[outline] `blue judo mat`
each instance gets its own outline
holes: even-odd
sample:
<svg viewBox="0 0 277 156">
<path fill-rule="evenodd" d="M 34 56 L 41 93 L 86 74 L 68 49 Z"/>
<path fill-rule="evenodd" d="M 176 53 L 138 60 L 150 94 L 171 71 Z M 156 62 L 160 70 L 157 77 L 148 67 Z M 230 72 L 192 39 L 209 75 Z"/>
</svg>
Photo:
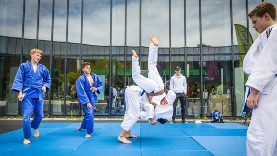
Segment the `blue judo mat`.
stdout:
<svg viewBox="0 0 277 156">
<path fill-rule="evenodd" d="M 132 133 L 138 136 L 138 138 L 130 139 L 133 144 L 125 144 L 121 143 L 116 139 L 121 130 L 120 123 L 116 123 L 95 123 L 94 133 L 91 138 L 88 139 L 84 137 L 86 133 L 85 129 L 77 132 L 77 128 L 81 123 L 42 123 L 40 127 L 40 137 L 29 139 L 32 143 L 28 145 L 23 145 L 23 133 L 21 129 L 6 133 L 0 135 L 0 156 L 23 156 L 27 155 L 52 156 L 61 156 L 65 155 L 74 156 L 84 155 L 101 156 L 163 156 L 167 155 L 186 156 L 210 156 L 214 155 L 223 156 L 242 156 L 246 155 L 246 147 L 245 149 L 247 127 L 236 123 L 207 123 L 195 124 L 193 123 L 157 124 L 153 126 L 147 123 L 137 123 L 132 129 Z"/>
</svg>

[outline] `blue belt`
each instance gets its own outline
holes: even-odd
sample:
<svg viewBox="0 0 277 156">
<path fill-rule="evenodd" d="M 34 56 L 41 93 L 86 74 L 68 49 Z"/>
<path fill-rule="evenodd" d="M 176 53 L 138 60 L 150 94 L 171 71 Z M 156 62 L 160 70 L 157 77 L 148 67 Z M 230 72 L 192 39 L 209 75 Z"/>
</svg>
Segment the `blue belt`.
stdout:
<svg viewBox="0 0 277 156">
<path fill-rule="evenodd" d="M 140 95 L 141 97 L 145 92 L 145 90 L 143 90 Z"/>
</svg>

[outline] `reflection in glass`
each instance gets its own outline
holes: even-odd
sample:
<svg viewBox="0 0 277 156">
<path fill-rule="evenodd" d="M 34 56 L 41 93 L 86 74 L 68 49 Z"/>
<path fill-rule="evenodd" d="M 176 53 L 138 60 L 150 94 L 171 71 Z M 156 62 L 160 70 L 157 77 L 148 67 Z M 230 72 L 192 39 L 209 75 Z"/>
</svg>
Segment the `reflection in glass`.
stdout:
<svg viewBox="0 0 277 156">
<path fill-rule="evenodd" d="M 66 91 L 66 88 L 70 87 L 68 86 L 65 87 L 64 79 L 65 81 L 65 57 L 64 53 L 66 45 L 65 43 L 54 42 L 54 48 L 53 55 L 54 55 L 52 64 L 53 68 L 51 77 L 52 82 L 51 89 L 51 103 L 52 105 L 51 110 L 53 115 L 63 115 L 65 111 L 64 108 L 64 95 Z"/>
<path fill-rule="evenodd" d="M 113 5 L 112 14 L 113 14 L 112 19 L 112 46 L 113 44 L 112 51 L 112 69 L 111 73 L 112 73 L 110 89 L 111 89 L 111 98 L 108 102 L 107 106 L 106 107 L 111 114 L 119 114 L 123 115 L 124 113 L 124 103 L 121 103 L 122 100 L 119 95 L 120 91 L 123 91 L 125 85 L 124 82 L 124 50 L 125 28 L 125 0 L 114 0 L 112 1 Z M 137 38 L 139 36 L 137 36 L 133 38 Z"/>
<path fill-rule="evenodd" d="M 207 0 L 202 2 L 201 9 L 202 7 L 202 28 L 203 34 L 202 57 L 203 55 L 202 62 L 203 71 L 201 75 L 203 78 L 203 94 L 201 95 L 203 99 L 204 115 L 209 115 L 214 110 L 219 110 L 225 116 L 231 116 L 232 114 L 231 96 L 232 82 L 232 53 L 230 45 L 231 45 L 230 10 L 230 6 L 229 1 L 219 1 Z M 221 14 L 219 14 L 213 10 L 219 10 Z"/>
<path fill-rule="evenodd" d="M 232 5 L 233 5 L 232 9 L 233 13 L 233 22 L 234 24 L 238 24 L 244 26 L 246 29 L 247 27 L 247 22 L 248 18 L 246 14 L 246 3 L 244 1 L 238 0 L 232 0 Z M 237 37 L 236 34 L 236 30 L 234 26 L 233 27 L 233 37 L 234 45 L 238 45 Z M 242 16 L 243 15 L 245 16 Z"/>
<path fill-rule="evenodd" d="M 171 1 L 171 46 L 174 47 L 184 47 L 184 33 L 185 25 L 184 18 L 184 2 L 186 1 L 180 0 L 173 0 L 175 1 Z"/>
<path fill-rule="evenodd" d="M 22 23 L 23 5 L 23 0 L 12 0 L 6 1 L 8 0 L 1 0 L 0 3 L 0 36 L 19 37 L 21 37 L 22 33 Z M 0 42 L 1 45 L 4 42 Z"/>
<path fill-rule="evenodd" d="M 139 32 L 140 34 L 139 25 L 139 17 L 139 2 L 141 1 L 135 0 L 128 0 L 127 3 L 127 37 L 127 46 L 139 46 Z"/>
<path fill-rule="evenodd" d="M 17 98 L 18 94 L 16 92 L 12 92 L 11 89 L 16 73 L 20 64 L 20 57 L 18 54 L 17 56 L 13 56 L 9 57 L 10 56 L 4 57 L 0 57 L 0 81 L 1 85 L 0 96 L 0 115 L 17 115 L 21 112 L 21 108 L 18 104 L 18 102 Z"/>
<path fill-rule="evenodd" d="M 69 3 L 69 12 L 68 35 L 68 42 L 76 43 L 80 43 L 81 29 L 81 0 L 70 0 Z"/>
<path fill-rule="evenodd" d="M 42 40 L 51 40 L 51 32 L 52 16 L 52 2 L 51 0 L 48 0 L 44 1 L 40 1 L 40 5 L 39 24 L 39 36 L 38 38 Z"/>
<path fill-rule="evenodd" d="M 195 17 L 199 17 L 199 1 L 191 0 L 187 0 L 186 3 L 186 43 L 187 41 L 186 46 L 187 46 L 186 50 L 187 56 L 186 58 L 187 62 L 186 66 L 187 72 L 186 70 L 187 82 L 187 114 L 191 116 L 199 117 L 201 113 L 200 89 L 201 85 L 200 80 L 200 48 L 198 47 L 200 44 L 200 29 L 199 31 L 200 26 L 199 19 Z M 178 108 L 177 106 L 177 113 L 180 112 L 180 107 Z"/>
<path fill-rule="evenodd" d="M 69 50 L 67 58 L 67 83 L 68 85 L 66 87 L 66 114 L 71 116 L 74 115 L 79 115 L 80 109 L 80 105 L 78 101 L 76 90 L 76 86 L 75 85 L 76 81 L 79 77 L 81 72 L 80 61 L 80 56 L 79 58 L 80 50 L 80 45 L 78 44 L 69 44 Z"/>
<path fill-rule="evenodd" d="M 108 102 L 112 103 L 108 105 L 108 108 L 111 109 L 111 114 L 119 114 L 123 115 L 124 113 L 124 103 L 122 103 L 120 102 L 124 99 L 120 99 L 120 91 L 122 92 L 124 88 L 125 84 L 124 83 L 124 47 L 113 47 L 112 50 L 113 54 L 112 55 L 112 75 L 111 96 L 112 97 L 111 101 Z"/>
<path fill-rule="evenodd" d="M 149 46 L 149 37 L 150 35 L 154 35 L 158 37 L 160 47 L 168 47 L 169 45 L 169 9 L 168 4 L 169 6 L 169 0 L 150 0 L 152 1 L 146 0 L 142 0 L 141 25 L 141 36 L 142 36 L 141 40 L 142 46 Z"/>
<path fill-rule="evenodd" d="M 112 14 L 112 45 L 115 46 L 124 46 L 125 26 L 125 0 L 112 0 L 113 5 Z M 136 37 L 138 37 L 137 35 Z"/>
<path fill-rule="evenodd" d="M 54 33 L 53 40 L 56 41 L 60 41 L 65 42 L 66 40 L 66 25 L 67 7 L 67 0 L 57 0 L 55 1 L 54 14 Z"/>
<path fill-rule="evenodd" d="M 234 47 L 233 51 L 235 55 L 234 56 L 234 76 L 235 78 L 234 83 L 235 81 L 234 87 L 235 101 L 236 107 L 235 105 L 237 115 L 240 116 L 243 107 L 244 95 L 244 90 L 245 78 L 244 73 L 242 67 L 244 57 L 246 53 L 250 47 L 252 43 L 250 42 L 252 37 L 250 33 L 247 29 L 247 23 L 248 17 L 246 13 L 246 4 L 244 1 L 238 0 L 234 0 L 232 1 L 233 9 L 233 19 L 234 23 L 233 30 L 233 35 Z M 251 22 L 249 26 L 251 30 Z"/>
<path fill-rule="evenodd" d="M 65 62 L 64 58 L 60 57 L 54 57 L 53 60 L 53 69 L 51 77 L 52 78 L 52 82 L 51 89 L 52 87 L 51 93 L 52 93 L 51 97 L 52 111 L 51 113 L 54 115 L 63 115 L 64 109 L 63 104 L 64 106 L 64 60 Z"/>
<path fill-rule="evenodd" d="M 26 0 L 25 3 L 25 18 L 24 25 L 25 23 L 24 30 L 24 37 L 28 39 L 36 39 L 37 25 L 37 17 L 38 5 L 38 1 L 28 0 Z"/>
<path fill-rule="evenodd" d="M 187 114 L 191 116 L 199 117 L 201 115 L 201 111 L 200 90 L 201 85 L 200 80 L 200 67 L 199 63 L 200 59 L 200 56 L 196 55 L 188 55 L 187 60 L 187 103 Z M 198 48 L 188 48 L 188 51 L 191 51 L 198 50 Z M 181 108 L 179 107 L 177 107 L 177 113 Z"/>
<path fill-rule="evenodd" d="M 230 6 L 229 1 L 224 1 L 204 0 L 206 1 L 202 1 L 201 5 L 202 11 L 202 18 L 203 40 L 203 44 L 209 46 L 227 46 L 231 45 L 230 20 Z M 218 11 L 213 11 L 216 10 Z M 219 11 L 220 13 L 217 12 Z"/>
<path fill-rule="evenodd" d="M 199 29 L 200 25 L 199 20 L 199 1 L 195 0 L 186 0 L 186 38 L 187 44 L 186 42 L 187 47 L 195 47 L 200 44 L 200 33 Z M 201 51 L 196 51 L 194 52 L 198 53 Z"/>
<path fill-rule="evenodd" d="M 102 1 L 96 0 L 84 0 L 84 4 L 83 31 L 83 43 L 92 45 L 96 45 L 105 46 L 110 45 L 110 0 L 100 0 Z"/>
</svg>

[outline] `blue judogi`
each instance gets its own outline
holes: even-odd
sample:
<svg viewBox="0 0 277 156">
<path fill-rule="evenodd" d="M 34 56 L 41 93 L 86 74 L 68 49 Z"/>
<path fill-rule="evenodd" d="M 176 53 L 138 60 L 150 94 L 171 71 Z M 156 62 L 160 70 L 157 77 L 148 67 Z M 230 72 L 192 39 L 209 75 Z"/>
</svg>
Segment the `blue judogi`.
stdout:
<svg viewBox="0 0 277 156">
<path fill-rule="evenodd" d="M 45 86 L 48 91 L 50 88 L 51 82 L 51 78 L 49 73 L 47 69 L 44 65 L 40 64 L 39 63 L 36 71 L 35 73 L 31 62 L 26 62 L 28 63 L 23 63 L 20 65 L 14 80 L 12 87 L 12 91 L 18 92 L 21 91 L 24 96 L 22 103 L 23 122 L 23 126 L 24 138 L 27 138 L 25 139 L 31 138 L 32 132 L 31 133 L 31 128 L 36 129 L 38 128 L 43 117 L 43 109 L 44 99 L 45 95 L 42 89 L 42 86 Z M 34 112 L 34 118 L 32 122 L 30 122 L 30 118 L 33 112 Z"/>
<path fill-rule="evenodd" d="M 84 109 L 85 115 L 85 116 L 82 122 L 81 127 L 82 129 L 86 129 L 87 130 L 87 134 L 89 134 L 93 133 L 94 123 L 94 109 L 96 109 L 95 104 L 98 101 L 96 93 L 91 91 L 90 89 L 91 87 L 89 81 L 86 76 L 87 75 L 83 74 L 76 81 L 76 85 L 77 95 L 82 108 Z M 91 73 L 92 78 L 94 81 L 92 88 L 93 87 L 97 88 L 97 93 L 100 94 L 100 92 L 102 89 L 102 82 L 96 74 Z M 87 108 L 87 103 L 91 103 L 93 107 L 93 109 L 91 109 Z"/>
</svg>

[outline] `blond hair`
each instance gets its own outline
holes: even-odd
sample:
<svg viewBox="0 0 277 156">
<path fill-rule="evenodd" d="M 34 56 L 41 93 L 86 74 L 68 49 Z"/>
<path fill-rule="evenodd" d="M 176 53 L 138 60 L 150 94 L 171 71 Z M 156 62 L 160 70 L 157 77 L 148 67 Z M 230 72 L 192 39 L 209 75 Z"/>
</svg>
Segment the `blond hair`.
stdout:
<svg viewBox="0 0 277 156">
<path fill-rule="evenodd" d="M 42 55 L 44 53 L 39 49 L 35 48 L 31 50 L 30 55 L 32 55 L 36 53 L 38 53 Z"/>
</svg>

